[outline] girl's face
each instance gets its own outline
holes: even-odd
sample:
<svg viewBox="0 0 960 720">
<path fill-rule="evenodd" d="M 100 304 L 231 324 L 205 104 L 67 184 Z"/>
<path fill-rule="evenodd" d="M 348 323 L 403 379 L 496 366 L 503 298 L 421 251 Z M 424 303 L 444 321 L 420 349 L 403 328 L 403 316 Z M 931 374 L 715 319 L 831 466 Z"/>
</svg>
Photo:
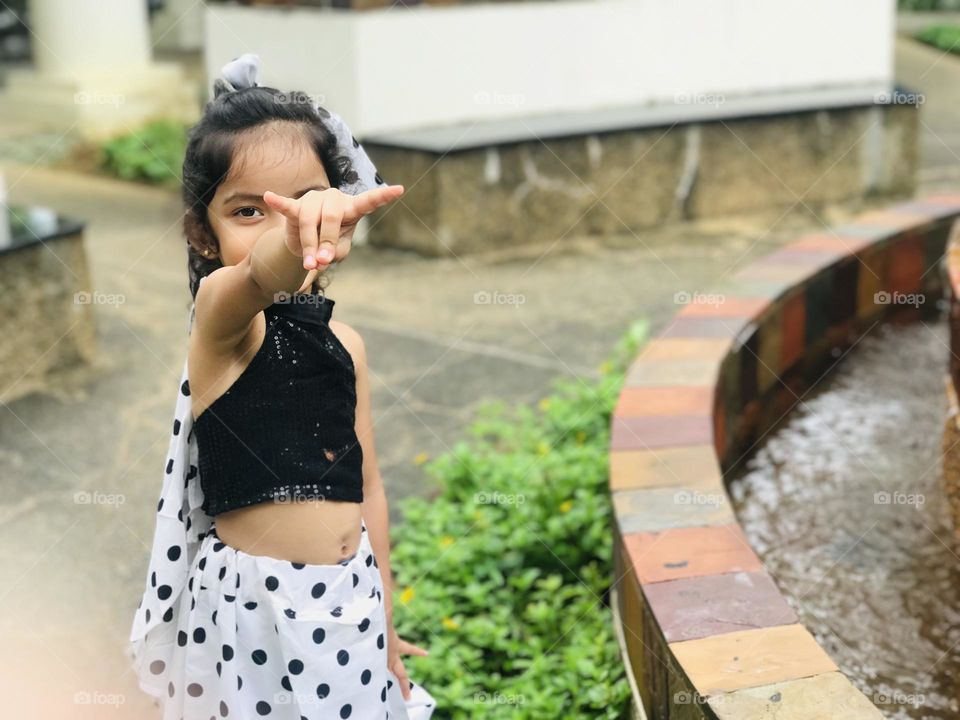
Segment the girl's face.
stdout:
<svg viewBox="0 0 960 720">
<path fill-rule="evenodd" d="M 310 190 L 323 190 L 331 187 L 326 172 L 312 147 L 294 123 L 270 123 L 238 139 L 230 172 L 218 188 L 207 209 L 209 221 L 219 242 L 219 254 L 223 265 L 234 265 L 242 261 L 262 234 L 285 223 L 285 217 L 264 202 L 263 193 L 267 190 L 296 199 Z M 318 273 L 318 269 L 311 269 L 299 291 L 307 291 Z"/>
</svg>

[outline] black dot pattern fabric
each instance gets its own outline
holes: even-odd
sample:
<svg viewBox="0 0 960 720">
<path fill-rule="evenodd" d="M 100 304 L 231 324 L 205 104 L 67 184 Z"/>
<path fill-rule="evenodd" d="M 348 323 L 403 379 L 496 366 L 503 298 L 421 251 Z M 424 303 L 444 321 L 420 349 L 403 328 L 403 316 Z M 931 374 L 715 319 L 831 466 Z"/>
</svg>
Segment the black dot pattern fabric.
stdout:
<svg viewBox="0 0 960 720">
<path fill-rule="evenodd" d="M 356 385 L 355 371 L 350 354 L 328 326 L 335 301 L 320 294 L 305 293 L 285 297 L 264 310 L 266 330 L 262 344 L 236 381 L 207 407 L 195 421 L 205 512 L 211 515 L 262 502 L 293 502 L 304 497 L 356 502 L 363 502 L 362 448 L 355 433 Z"/>
</svg>

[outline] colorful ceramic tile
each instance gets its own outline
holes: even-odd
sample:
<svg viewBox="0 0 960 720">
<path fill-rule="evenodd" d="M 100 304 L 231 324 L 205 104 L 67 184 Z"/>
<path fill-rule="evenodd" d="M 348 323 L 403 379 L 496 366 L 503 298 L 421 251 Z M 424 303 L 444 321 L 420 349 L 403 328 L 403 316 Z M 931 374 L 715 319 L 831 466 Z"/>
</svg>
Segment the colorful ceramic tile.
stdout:
<svg viewBox="0 0 960 720">
<path fill-rule="evenodd" d="M 630 449 L 654 449 L 664 447 L 698 445 L 712 442 L 712 417 L 708 414 L 700 415 L 646 416 L 622 418 L 614 416 L 611 423 L 611 450 Z"/>
<path fill-rule="evenodd" d="M 680 317 L 690 317 L 707 318 L 711 317 L 726 318 L 742 318 L 753 319 L 759 316 L 769 305 L 769 301 L 762 298 L 749 298 L 725 297 L 721 302 L 713 303 L 695 303 L 687 305 L 676 315 Z"/>
<path fill-rule="evenodd" d="M 799 291 L 793 293 L 783 301 L 781 309 L 781 328 L 780 369 L 786 370 L 794 366 L 802 357 L 805 351 L 806 331 L 806 306 L 804 294 Z"/>
<path fill-rule="evenodd" d="M 684 317 L 674 316 L 658 334 L 658 337 L 669 338 L 731 338 L 735 337 L 751 324 L 750 320 L 746 318 L 716 318 Z"/>
<path fill-rule="evenodd" d="M 706 444 L 688 446 L 661 448 L 654 450 L 619 450 L 610 452 L 610 491 L 626 489 L 683 485 L 690 486 L 721 484 L 721 472 L 713 446 Z"/>
<path fill-rule="evenodd" d="M 722 338 L 655 338 L 640 349 L 637 359 L 645 361 L 656 360 L 681 360 L 686 359 L 709 360 L 721 360 L 730 351 L 730 340 Z"/>
<path fill-rule="evenodd" d="M 748 629 L 798 623 L 797 616 L 785 600 L 771 577 L 765 572 L 727 573 L 648 584 L 643 589 L 648 604 L 658 621 L 660 627 L 669 642 L 678 642 Z"/>
<path fill-rule="evenodd" d="M 801 623 L 754 629 L 669 644 L 670 648 L 698 692 L 707 697 L 738 690 L 812 676 L 837 670 L 836 665 Z"/>
<path fill-rule="evenodd" d="M 693 487 L 675 487 L 649 488 L 619 491 L 613 494 L 613 503 L 616 520 L 622 534 L 698 526 L 725 525 L 736 522 L 725 491 L 720 484 L 713 488 Z"/>
<path fill-rule="evenodd" d="M 886 716 L 840 672 L 827 672 L 809 677 L 789 680 L 709 697 L 708 704 L 719 720 L 880 720 Z"/>
<path fill-rule="evenodd" d="M 706 414 L 712 411 L 714 388 L 707 386 L 652 386 L 650 387 L 624 387 L 620 395 L 614 413 L 617 417 L 626 417 L 662 415 Z"/>
<path fill-rule="evenodd" d="M 889 261 L 886 290 L 890 293 L 911 294 L 920 290 L 922 282 L 921 278 L 925 270 L 923 238 L 917 235 L 909 235 L 901 239 L 898 239 L 888 252 Z"/>
<path fill-rule="evenodd" d="M 739 525 L 734 523 L 729 525 L 670 529 L 658 532 L 647 532 L 625 535 L 623 541 L 638 578 L 642 584 L 722 573 L 760 571 L 763 564 L 750 547 Z"/>
<path fill-rule="evenodd" d="M 661 360 L 650 360 L 640 359 L 631 366 L 625 379 L 624 387 L 675 386 L 714 386 L 720 367 L 720 361 L 715 359 Z"/>
</svg>

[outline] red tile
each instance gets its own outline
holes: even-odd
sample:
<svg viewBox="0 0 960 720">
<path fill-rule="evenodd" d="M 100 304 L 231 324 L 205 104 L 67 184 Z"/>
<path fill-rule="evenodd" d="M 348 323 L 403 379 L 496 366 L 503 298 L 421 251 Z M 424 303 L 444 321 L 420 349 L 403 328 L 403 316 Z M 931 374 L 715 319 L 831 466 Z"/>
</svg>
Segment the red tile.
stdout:
<svg viewBox="0 0 960 720">
<path fill-rule="evenodd" d="M 630 560 L 642 584 L 723 573 L 740 572 L 755 572 L 763 569 L 762 563 L 750 547 L 739 524 L 669 529 L 663 531 L 624 535 L 624 543 Z"/>
<path fill-rule="evenodd" d="M 668 642 L 687 640 L 749 629 L 797 623 L 797 616 L 785 600 L 769 574 L 761 571 L 728 573 L 652 583 L 643 586 L 644 594 Z"/>
<path fill-rule="evenodd" d="M 806 305 L 804 292 L 798 291 L 783 301 L 781 316 L 781 356 L 780 367 L 785 371 L 790 369 L 796 362 L 802 358 L 806 350 Z"/>
<path fill-rule="evenodd" d="M 610 446 L 611 450 L 638 449 L 706 444 L 712 441 L 712 417 L 709 413 L 699 415 L 672 415 L 631 417 L 625 418 L 613 417 L 611 427 L 612 432 Z"/>
</svg>

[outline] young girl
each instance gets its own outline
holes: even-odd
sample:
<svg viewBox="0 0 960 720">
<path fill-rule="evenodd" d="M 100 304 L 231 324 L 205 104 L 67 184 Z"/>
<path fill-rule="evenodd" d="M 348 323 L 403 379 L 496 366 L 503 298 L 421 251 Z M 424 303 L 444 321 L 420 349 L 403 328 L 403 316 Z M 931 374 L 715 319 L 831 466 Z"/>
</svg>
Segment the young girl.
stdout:
<svg viewBox="0 0 960 720">
<path fill-rule="evenodd" d="M 426 655 L 425 650 L 400 640 L 393 628 L 387 506 L 374 451 L 365 347 L 358 333 L 332 318 L 333 301 L 322 292 L 328 266 L 345 258 L 359 218 L 401 196 L 402 186 L 387 186 L 340 118 L 311 102 L 304 93 L 282 93 L 258 84 L 259 57 L 247 54 L 226 65 L 201 120 L 191 132 L 183 169 L 192 306 L 189 343 L 172 430 L 145 589 L 132 625 L 129 650 L 142 689 L 162 701 L 164 720 L 267 717 L 278 720 L 429 719 L 436 704 L 429 692 L 407 679 L 400 653 Z"/>
</svg>

